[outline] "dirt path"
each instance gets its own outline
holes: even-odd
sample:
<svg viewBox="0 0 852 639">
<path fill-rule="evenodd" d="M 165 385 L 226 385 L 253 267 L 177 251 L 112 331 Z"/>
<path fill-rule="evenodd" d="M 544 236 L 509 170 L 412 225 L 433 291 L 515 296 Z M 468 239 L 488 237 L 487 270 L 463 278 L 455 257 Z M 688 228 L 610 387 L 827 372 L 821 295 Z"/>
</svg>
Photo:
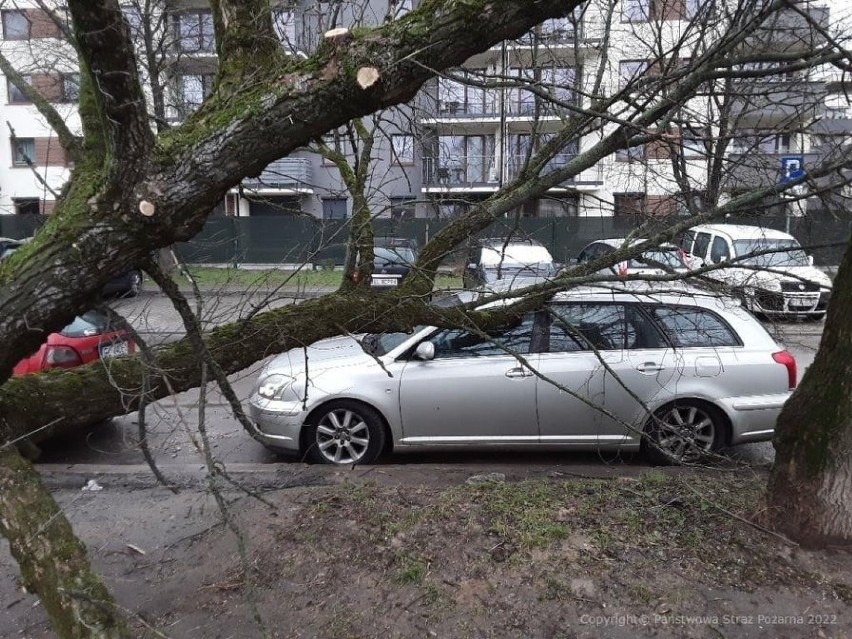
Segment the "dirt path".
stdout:
<svg viewBox="0 0 852 639">
<path fill-rule="evenodd" d="M 852 563 L 847 552 L 805 552 L 742 522 L 739 518 L 759 521 L 764 477 L 760 471 L 659 471 L 637 464 L 539 464 L 535 469 L 505 461 L 477 466 L 433 463 L 389 465 L 347 471 L 288 464 L 256 468 L 233 467 L 234 476 L 268 503 L 229 490 L 230 506 L 248 541 L 248 565 L 240 562 L 234 535 L 225 528 L 198 468 L 169 468 L 182 487 L 178 496 L 154 485 L 145 469 L 44 469 L 47 479 L 122 605 L 132 612 L 140 636 L 197 637 L 262 637 L 248 602 L 255 599 L 263 624 L 271 637 L 674 637 L 846 637 L 852 634 Z M 5 546 L 0 547 L 0 637 L 51 637 L 36 599 L 16 587 L 16 569 Z M 81 491 L 90 477 L 104 490 Z"/>
</svg>

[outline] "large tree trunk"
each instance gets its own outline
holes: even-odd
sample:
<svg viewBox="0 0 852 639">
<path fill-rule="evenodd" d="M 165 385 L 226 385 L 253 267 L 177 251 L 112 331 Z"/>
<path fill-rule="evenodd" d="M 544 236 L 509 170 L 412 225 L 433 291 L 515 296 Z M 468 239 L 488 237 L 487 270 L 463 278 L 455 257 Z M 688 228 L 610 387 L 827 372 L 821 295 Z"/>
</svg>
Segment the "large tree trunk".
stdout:
<svg viewBox="0 0 852 639">
<path fill-rule="evenodd" d="M 777 527 L 791 537 L 808 545 L 852 542 L 852 321 L 852 243 L 849 244 L 834 282 L 834 289 L 819 350 L 813 363 L 804 376 L 802 383 L 785 406 L 778 421 L 775 437 L 776 460 L 769 483 L 769 501 Z"/>
<path fill-rule="evenodd" d="M 9 540 L 11 553 L 19 564 L 25 587 L 39 596 L 57 635 L 63 638 L 79 638 L 118 639 L 131 636 L 123 617 L 106 587 L 90 566 L 85 547 L 75 536 L 69 523 L 31 465 L 17 454 L 13 447 L 0 448 L 0 514 L 0 533 Z"/>
</svg>

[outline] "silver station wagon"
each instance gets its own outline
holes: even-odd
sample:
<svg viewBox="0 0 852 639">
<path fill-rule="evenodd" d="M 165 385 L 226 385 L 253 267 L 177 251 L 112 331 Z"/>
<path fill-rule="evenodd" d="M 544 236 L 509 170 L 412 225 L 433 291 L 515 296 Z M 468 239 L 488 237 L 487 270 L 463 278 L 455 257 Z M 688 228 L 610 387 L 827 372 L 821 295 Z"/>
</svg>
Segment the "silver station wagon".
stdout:
<svg viewBox="0 0 852 639">
<path fill-rule="evenodd" d="M 311 461 L 334 464 L 372 463 L 382 452 L 419 447 L 462 446 L 559 446 L 576 449 L 642 450 L 652 463 L 693 462 L 715 449 L 730 445 L 771 439 L 778 413 L 796 384 L 796 363 L 753 316 L 732 299 L 711 296 L 686 288 L 639 292 L 625 283 L 619 290 L 589 287 L 556 294 L 545 310 L 528 314 L 512 327 L 488 335 L 457 329 L 418 328 L 414 332 L 331 338 L 277 356 L 263 368 L 250 400 L 250 411 L 256 426 L 255 437 L 270 448 L 294 452 Z"/>
</svg>

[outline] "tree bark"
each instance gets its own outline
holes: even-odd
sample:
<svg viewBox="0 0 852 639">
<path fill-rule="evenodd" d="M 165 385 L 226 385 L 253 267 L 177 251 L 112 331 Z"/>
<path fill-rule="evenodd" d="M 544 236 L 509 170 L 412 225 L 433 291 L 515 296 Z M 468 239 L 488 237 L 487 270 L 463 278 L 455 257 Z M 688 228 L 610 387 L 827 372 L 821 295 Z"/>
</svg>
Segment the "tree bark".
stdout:
<svg viewBox="0 0 852 639">
<path fill-rule="evenodd" d="M 807 545 L 818 545 L 828 543 L 852 543 L 852 323 L 849 319 L 852 315 L 852 242 L 850 242 L 837 273 L 820 346 L 814 361 L 805 374 L 800 385 L 785 405 L 777 423 L 774 441 L 776 457 L 769 484 L 768 499 L 777 528 L 792 538 Z"/>
<path fill-rule="evenodd" d="M 24 585 L 29 591 L 38 595 L 49 617 L 54 630 L 59 637 L 71 639 L 124 639 L 132 636 L 110 593 L 90 565 L 85 547 L 76 537 L 69 523 L 29 462 L 20 457 L 13 447 L 0 448 L 0 532 L 9 542 L 12 555 L 19 564 Z"/>
</svg>

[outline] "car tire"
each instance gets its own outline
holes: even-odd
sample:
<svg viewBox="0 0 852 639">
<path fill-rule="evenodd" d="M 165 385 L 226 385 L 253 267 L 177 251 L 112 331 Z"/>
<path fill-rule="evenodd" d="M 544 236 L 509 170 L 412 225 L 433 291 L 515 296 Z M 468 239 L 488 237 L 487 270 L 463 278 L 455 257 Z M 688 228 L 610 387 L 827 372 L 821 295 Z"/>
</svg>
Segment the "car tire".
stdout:
<svg viewBox="0 0 852 639">
<path fill-rule="evenodd" d="M 720 448 L 725 440 L 726 428 L 726 420 L 719 409 L 703 402 L 692 400 L 681 400 L 666 405 L 657 410 L 645 426 L 641 445 L 642 453 L 649 462 L 656 465 L 675 465 L 695 463 L 700 461 L 710 453 Z"/>
<path fill-rule="evenodd" d="M 304 458 L 312 463 L 344 465 L 363 464 L 371 464 L 378 458 L 385 446 L 386 433 L 383 419 L 376 410 L 365 404 L 349 400 L 341 400 L 328 403 L 313 413 L 305 427 L 303 435 L 303 448 Z"/>
</svg>

